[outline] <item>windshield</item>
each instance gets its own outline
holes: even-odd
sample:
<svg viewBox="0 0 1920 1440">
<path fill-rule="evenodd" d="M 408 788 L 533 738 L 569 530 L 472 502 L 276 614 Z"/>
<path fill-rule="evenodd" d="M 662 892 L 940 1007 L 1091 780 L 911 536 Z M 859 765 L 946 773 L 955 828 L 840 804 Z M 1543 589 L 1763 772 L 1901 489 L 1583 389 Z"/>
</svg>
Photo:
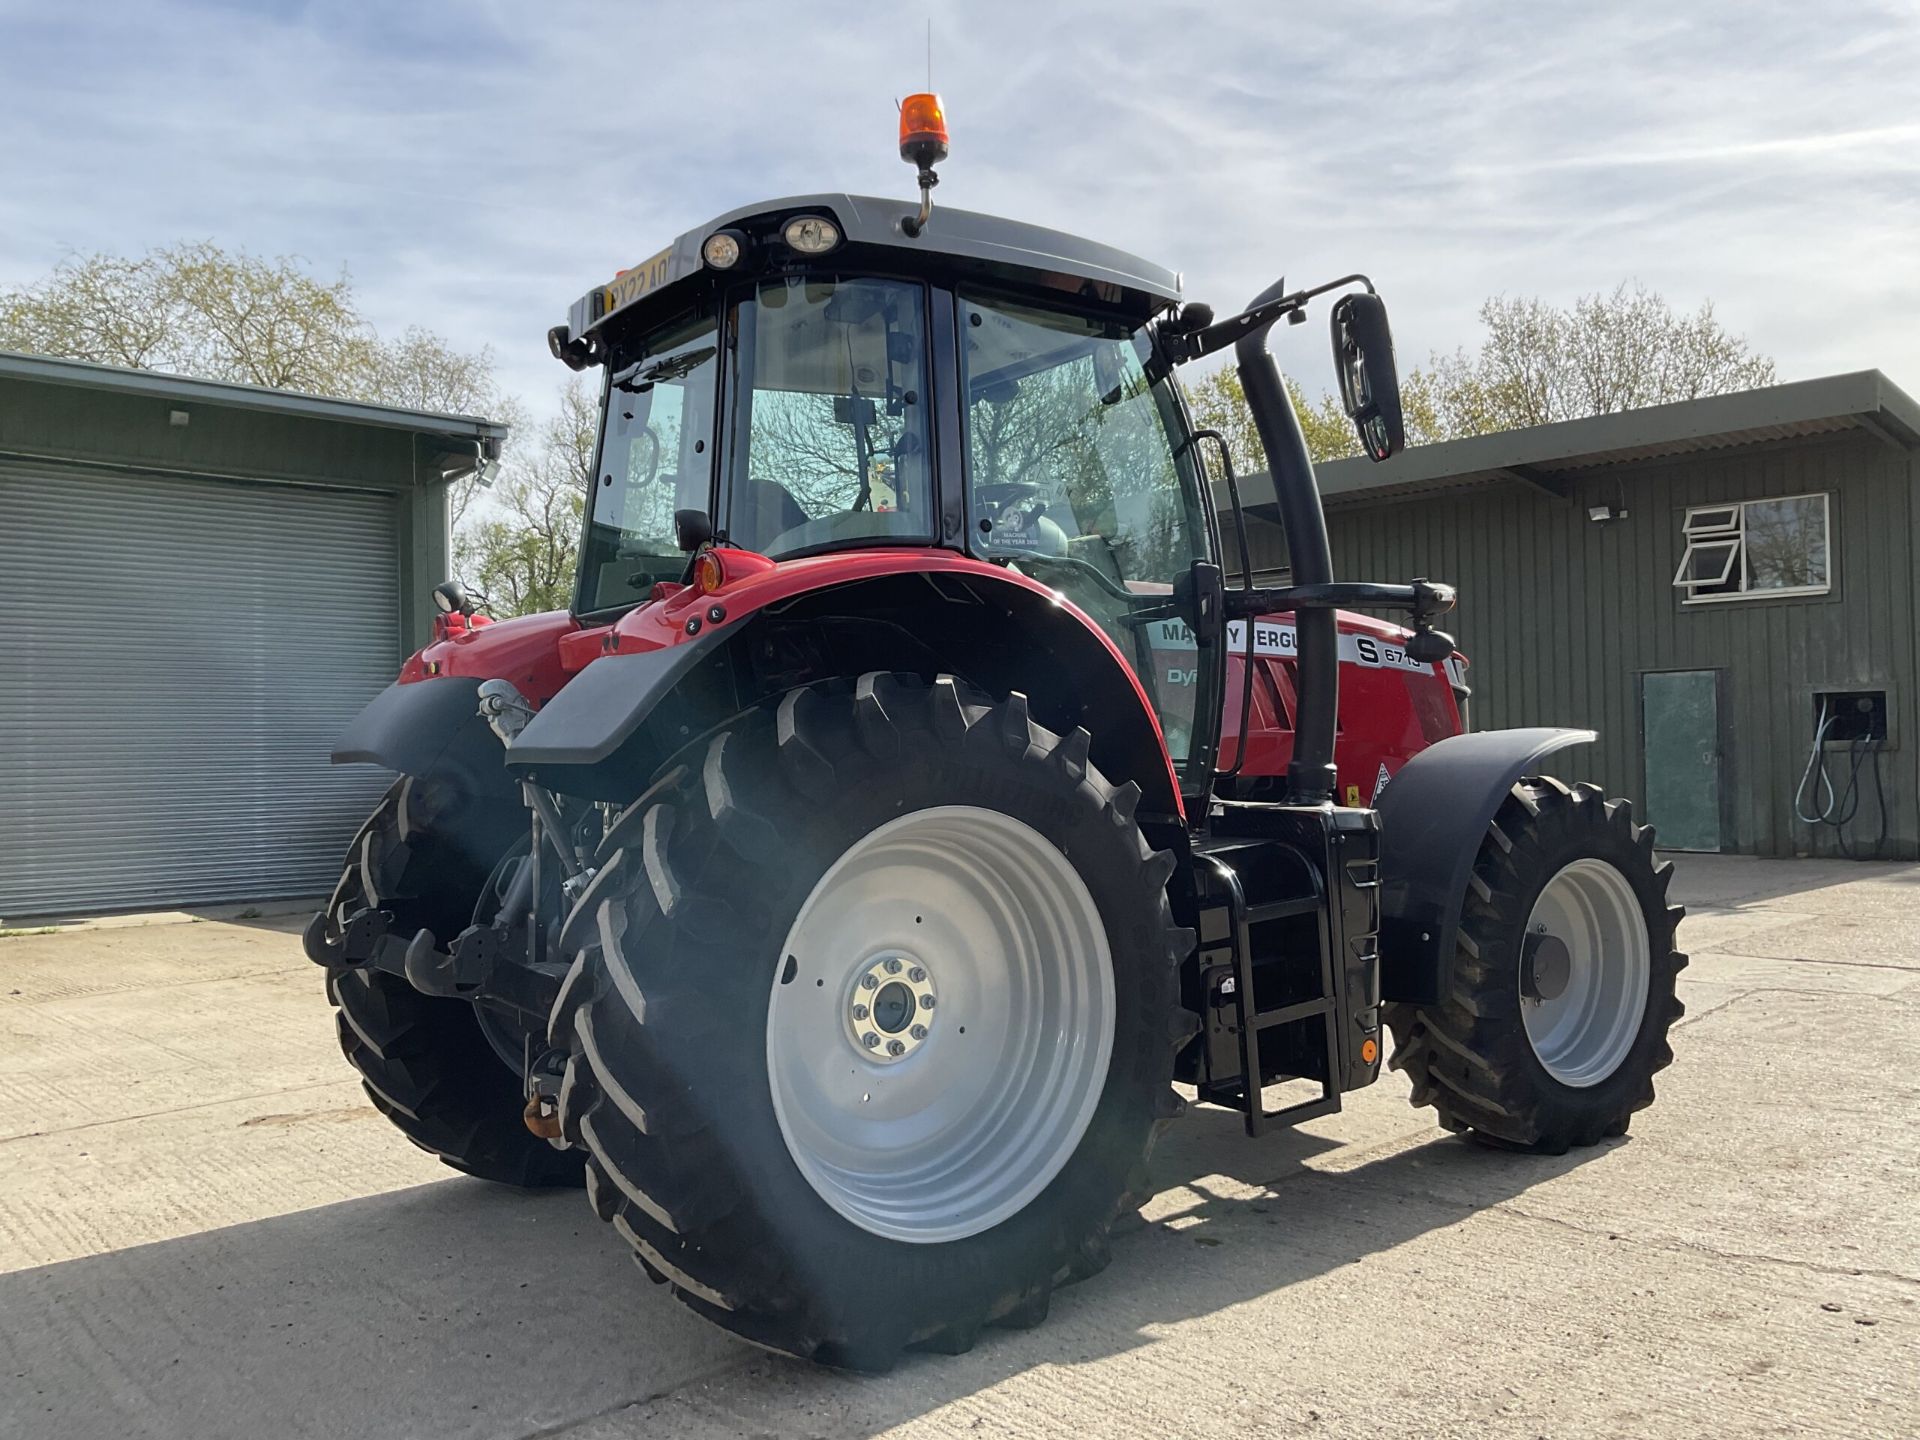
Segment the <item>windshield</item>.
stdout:
<svg viewBox="0 0 1920 1440">
<path fill-rule="evenodd" d="M 679 509 L 708 510 L 710 500 L 717 341 L 713 319 L 683 321 L 645 340 L 636 360 L 616 367 L 608 393 L 588 529 L 583 547 L 576 612 L 589 615 L 646 601 L 655 582 L 680 580 L 689 558 L 674 543 L 674 512 Z"/>
<path fill-rule="evenodd" d="M 1196 695 L 1205 692 L 1199 667 L 1206 662 L 1183 622 L 1168 613 L 1173 583 L 1210 555 L 1206 518 L 1191 450 L 1174 446 L 1185 427 L 1168 380 L 1149 381 L 1150 342 L 1145 332 L 1116 322 L 1036 309 L 996 298 L 966 296 L 963 329 L 973 527 L 976 548 L 1054 587 L 1103 627 L 1134 667 L 1158 712 L 1169 748 L 1176 760 L 1185 759 L 1191 746 Z"/>
<path fill-rule="evenodd" d="M 775 558 L 848 542 L 929 542 L 933 535 L 925 376 L 924 289 L 916 284 L 887 280 L 792 277 L 766 281 L 731 308 L 730 334 L 737 336 L 729 382 L 731 421 L 729 508 L 723 525 L 732 542 Z"/>
</svg>

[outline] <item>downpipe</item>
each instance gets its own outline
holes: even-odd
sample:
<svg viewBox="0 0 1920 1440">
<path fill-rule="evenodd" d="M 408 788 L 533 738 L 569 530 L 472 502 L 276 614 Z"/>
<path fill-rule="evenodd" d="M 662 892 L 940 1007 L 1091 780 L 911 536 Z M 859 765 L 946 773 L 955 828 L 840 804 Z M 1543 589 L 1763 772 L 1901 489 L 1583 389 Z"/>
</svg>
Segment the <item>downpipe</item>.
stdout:
<svg viewBox="0 0 1920 1440">
<path fill-rule="evenodd" d="M 1324 514 L 1304 437 L 1267 340 L 1276 315 L 1239 338 L 1235 344 L 1236 362 L 1251 414 L 1267 457 L 1295 587 L 1332 584 L 1332 561 Z M 1318 805 L 1332 800 L 1337 782 L 1334 754 L 1338 700 L 1337 620 L 1331 609 L 1303 607 L 1294 612 L 1299 680 L 1294 748 L 1287 774 L 1286 804 Z M 1250 312 L 1277 301 L 1287 293 L 1284 281 L 1277 281 L 1249 305 Z M 1252 661 L 1251 616 L 1247 616 L 1248 660 Z"/>
</svg>

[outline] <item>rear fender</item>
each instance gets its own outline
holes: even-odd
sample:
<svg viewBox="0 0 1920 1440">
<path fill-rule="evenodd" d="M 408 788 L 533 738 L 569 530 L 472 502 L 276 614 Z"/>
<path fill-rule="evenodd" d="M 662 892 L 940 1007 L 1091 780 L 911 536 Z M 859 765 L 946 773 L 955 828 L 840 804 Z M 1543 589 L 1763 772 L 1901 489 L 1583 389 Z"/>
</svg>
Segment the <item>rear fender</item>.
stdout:
<svg viewBox="0 0 1920 1440">
<path fill-rule="evenodd" d="M 1592 730 L 1531 728 L 1473 733 L 1443 739 L 1411 758 L 1375 800 L 1382 824 L 1380 867 L 1382 917 L 1380 938 L 1382 1000 L 1434 1004 L 1445 993 L 1472 868 L 1491 822 L 1518 779 L 1538 772 L 1539 762 L 1550 753 L 1597 738 Z"/>
<path fill-rule="evenodd" d="M 1100 627 L 1055 592 L 1012 571 L 945 552 L 875 551 L 789 562 L 708 597 L 682 593 L 632 613 L 613 627 L 608 649 L 541 710 L 507 752 L 514 771 L 537 770 L 543 785 L 604 799 L 628 792 L 684 744 L 737 711 L 817 680 L 881 670 L 958 675 L 995 694 L 1027 694 L 1032 719 L 1062 733 L 1083 725 L 1093 737 L 1089 756 L 1110 780 L 1140 784 L 1143 810 L 1175 817 L 1183 813 L 1175 774 L 1155 715 L 1137 676 Z"/>
</svg>

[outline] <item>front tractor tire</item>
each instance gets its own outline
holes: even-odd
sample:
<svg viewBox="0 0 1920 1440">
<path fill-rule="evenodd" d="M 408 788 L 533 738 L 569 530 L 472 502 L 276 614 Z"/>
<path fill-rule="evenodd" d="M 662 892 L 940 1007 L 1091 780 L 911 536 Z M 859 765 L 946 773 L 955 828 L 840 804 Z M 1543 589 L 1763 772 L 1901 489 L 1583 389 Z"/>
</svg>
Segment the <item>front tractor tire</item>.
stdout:
<svg viewBox="0 0 1920 1440">
<path fill-rule="evenodd" d="M 963 1352 L 983 1326 L 1037 1324 L 1055 1286 L 1102 1268 L 1112 1222 L 1147 1199 L 1145 1160 L 1161 1124 L 1180 1108 L 1170 1084 L 1175 1051 L 1196 1026 L 1178 1002 L 1177 969 L 1194 937 L 1173 924 L 1165 891 L 1175 859 L 1150 847 L 1133 817 L 1139 787 L 1110 784 L 1088 760 L 1088 732 L 1059 736 L 1029 720 L 1023 696 L 993 702 L 951 680 L 872 674 L 802 689 L 725 723 L 679 771 L 616 824 L 562 938 L 578 954 L 553 1013 L 552 1043 L 571 1052 L 558 1104 L 565 1136 L 588 1151 L 588 1195 L 650 1273 L 697 1313 L 759 1346 L 851 1369 L 885 1370 L 905 1348 Z"/>
<path fill-rule="evenodd" d="M 530 1134 L 524 1119 L 523 1075 L 503 1053 L 503 1039 L 489 1036 L 476 1003 L 422 994 L 401 977 L 367 966 L 349 944 L 354 918 L 369 910 L 390 915 L 389 931 L 406 937 L 425 927 L 444 945 L 470 921 L 504 832 L 506 815 L 490 814 L 445 789 L 403 777 L 388 792 L 350 845 L 345 870 L 328 904 L 309 926 L 306 949 L 323 964 L 342 1053 L 359 1073 L 368 1098 L 409 1140 L 453 1169 L 483 1179 L 525 1188 L 581 1185 L 584 1158 Z"/>
<path fill-rule="evenodd" d="M 1396 1041 L 1392 1065 L 1411 1077 L 1415 1105 L 1432 1105 L 1444 1127 L 1505 1147 L 1554 1154 L 1626 1134 L 1632 1115 L 1654 1100 L 1653 1076 L 1673 1061 L 1667 1034 L 1685 1009 L 1674 991 L 1686 957 L 1675 949 L 1676 928 L 1685 911 L 1666 903 L 1672 865 L 1655 861 L 1653 830 L 1633 824 L 1629 802 L 1607 799 L 1597 787 L 1532 777 L 1515 784 L 1489 828 L 1473 867 L 1450 975 L 1437 1005 L 1389 1004 L 1382 1009 Z"/>
</svg>

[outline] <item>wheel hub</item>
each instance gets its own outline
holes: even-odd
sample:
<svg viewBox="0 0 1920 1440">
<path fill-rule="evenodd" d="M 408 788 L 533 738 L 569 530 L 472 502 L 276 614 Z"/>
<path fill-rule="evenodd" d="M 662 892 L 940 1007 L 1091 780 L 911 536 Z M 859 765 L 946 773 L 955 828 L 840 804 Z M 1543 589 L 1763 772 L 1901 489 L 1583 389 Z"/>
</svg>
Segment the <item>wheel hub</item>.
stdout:
<svg viewBox="0 0 1920 1440">
<path fill-rule="evenodd" d="M 1567 989 L 1571 972 L 1571 951 L 1563 939 L 1544 930 L 1538 930 L 1527 936 L 1523 949 L 1521 976 L 1521 989 L 1524 998 L 1537 1001 L 1558 999 Z"/>
<path fill-rule="evenodd" d="M 1587 856 L 1567 864 L 1549 879 L 1534 905 L 1521 946 L 1518 985 L 1521 1014 L 1528 1041 L 1542 1067 L 1562 1085 L 1581 1089 L 1602 1083 L 1618 1070 L 1633 1047 L 1646 1011 L 1651 973 L 1651 941 L 1638 899 L 1626 875 L 1605 860 Z"/>
<path fill-rule="evenodd" d="M 814 1190 L 843 1217 L 870 1233 L 914 1244 L 941 1243 L 984 1232 L 1027 1206 L 1065 1166 L 1093 1119 L 1111 1060 L 1117 1006 L 1110 948 L 1099 908 L 1071 860 L 1049 840 L 1010 814 L 957 804 L 902 814 L 855 841 L 823 875 L 795 917 L 770 980 L 766 1063 L 774 1112 L 791 1159 Z"/>
<path fill-rule="evenodd" d="M 890 1064 L 904 1059 L 927 1041 L 932 1033 L 937 997 L 930 970 L 907 955 L 888 952 L 858 970 L 846 1004 L 848 1037 L 864 1058 Z"/>
</svg>

